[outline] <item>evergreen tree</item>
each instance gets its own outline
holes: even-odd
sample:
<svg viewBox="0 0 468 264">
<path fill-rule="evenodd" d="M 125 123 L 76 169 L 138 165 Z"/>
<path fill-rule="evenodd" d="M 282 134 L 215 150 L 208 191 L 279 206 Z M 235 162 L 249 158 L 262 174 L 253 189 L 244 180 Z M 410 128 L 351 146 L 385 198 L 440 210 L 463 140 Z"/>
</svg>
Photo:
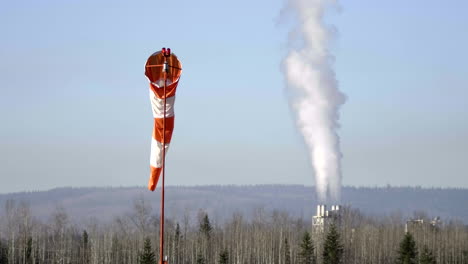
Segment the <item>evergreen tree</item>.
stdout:
<svg viewBox="0 0 468 264">
<path fill-rule="evenodd" d="M 32 261 L 32 239 L 30 236 L 27 240 L 25 252 L 25 255 L 26 263 L 31 263 Z"/>
<path fill-rule="evenodd" d="M 400 249 L 399 247 L 398 253 L 397 264 L 416 264 L 418 263 L 417 258 L 417 251 L 416 244 L 412 235 L 408 232 L 409 233 L 406 233 L 403 239 L 400 244 Z"/>
<path fill-rule="evenodd" d="M 229 253 L 228 253 L 227 249 L 224 249 L 219 255 L 219 264 L 228 264 L 229 257 Z"/>
<path fill-rule="evenodd" d="M 325 240 L 322 257 L 323 257 L 323 264 L 337 264 L 341 263 L 342 258 L 343 254 L 343 247 L 340 241 L 340 236 L 336 227 L 334 224 L 332 224 L 328 233 Z"/>
<path fill-rule="evenodd" d="M 199 231 L 208 239 L 210 239 L 211 235 L 211 233 L 212 229 L 213 229 L 209 219 L 208 214 L 205 214 L 200 223 Z"/>
<path fill-rule="evenodd" d="M 289 247 L 288 239 L 286 238 L 285 237 L 284 244 L 284 255 L 283 253 L 284 259 L 284 264 L 291 264 L 290 245 Z"/>
<path fill-rule="evenodd" d="M 208 215 L 205 212 L 200 220 L 199 227 L 199 231 L 202 236 L 200 241 L 200 245 L 202 249 L 201 252 L 200 252 L 205 262 L 211 263 L 215 262 L 215 256 L 213 256 L 212 251 L 212 246 L 211 235 L 213 228 L 211 224 Z"/>
<path fill-rule="evenodd" d="M 151 242 L 149 238 L 146 238 L 144 242 L 144 246 L 143 251 L 139 256 L 139 264 L 152 264 L 156 263 L 154 251 L 153 253 L 151 246 Z"/>
<path fill-rule="evenodd" d="M 83 247 L 85 247 L 86 248 L 88 244 L 88 234 L 86 230 L 84 230 L 82 236 Z"/>
<path fill-rule="evenodd" d="M 82 260 L 81 260 L 83 264 L 86 264 L 90 262 L 90 249 L 88 234 L 86 230 L 84 230 L 82 234 Z"/>
<path fill-rule="evenodd" d="M 176 245 L 180 240 L 181 234 L 179 222 L 178 224 L 177 222 L 176 226 L 174 240 L 176 241 Z"/>
<path fill-rule="evenodd" d="M 462 256 L 463 262 L 461 263 L 465 264 L 468 264 L 468 250 L 463 250 L 462 252 Z"/>
<path fill-rule="evenodd" d="M 6 244 L 3 243 L 1 239 L 0 241 L 0 263 L 8 263 L 8 249 L 6 245 Z"/>
<path fill-rule="evenodd" d="M 204 258 L 202 254 L 198 253 L 200 254 L 197 254 L 196 264 L 206 264 L 205 258 Z"/>
<path fill-rule="evenodd" d="M 307 232 L 305 232 L 301 243 L 300 246 L 299 259 L 299 263 L 302 264 L 315 264 L 314 252 L 314 248 L 312 242 L 310 234 Z"/>
<path fill-rule="evenodd" d="M 426 246 L 425 245 L 421 254 L 420 260 L 420 264 L 436 264 L 436 261 L 434 256 L 433 255 L 432 251 Z"/>
<path fill-rule="evenodd" d="M 179 222 L 178 224 L 177 222 L 174 237 L 174 259 L 175 263 L 179 263 L 180 261 L 180 247 L 181 249 L 180 242 L 181 234 Z"/>
</svg>

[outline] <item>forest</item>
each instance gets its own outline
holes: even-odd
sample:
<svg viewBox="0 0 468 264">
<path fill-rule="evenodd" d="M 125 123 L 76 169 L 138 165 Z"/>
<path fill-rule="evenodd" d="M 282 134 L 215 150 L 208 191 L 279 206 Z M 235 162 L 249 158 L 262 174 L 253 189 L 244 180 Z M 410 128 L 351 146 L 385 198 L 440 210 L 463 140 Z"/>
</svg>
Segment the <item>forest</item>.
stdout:
<svg viewBox="0 0 468 264">
<path fill-rule="evenodd" d="M 357 209 L 348 206 L 340 210 L 340 216 L 321 228 L 313 228 L 312 219 L 290 216 L 287 212 L 260 208 L 255 209 L 248 220 L 242 213 L 233 213 L 231 217 L 224 222 L 216 223 L 206 211 L 200 209 L 194 219 L 187 214 L 178 219 L 166 219 L 165 250 L 169 263 L 180 264 L 192 263 L 203 264 L 235 264 L 246 263 L 270 264 L 349 263 L 353 264 L 380 263 L 468 263 L 468 226 L 460 221 L 444 220 L 435 224 L 431 223 L 431 219 L 423 212 L 415 212 L 412 218 L 417 220 L 410 222 L 400 212 L 384 216 L 372 216 L 364 214 Z M 159 217 L 148 200 L 141 197 L 134 200 L 127 213 L 117 216 L 112 221 L 101 221 L 90 216 L 84 221 L 75 221 L 63 206 L 57 206 L 46 220 L 39 219 L 32 214 L 30 203 L 24 201 L 6 200 L 3 206 L 4 211 L 0 220 L 0 264 L 73 263 L 157 263 L 159 250 Z"/>
</svg>

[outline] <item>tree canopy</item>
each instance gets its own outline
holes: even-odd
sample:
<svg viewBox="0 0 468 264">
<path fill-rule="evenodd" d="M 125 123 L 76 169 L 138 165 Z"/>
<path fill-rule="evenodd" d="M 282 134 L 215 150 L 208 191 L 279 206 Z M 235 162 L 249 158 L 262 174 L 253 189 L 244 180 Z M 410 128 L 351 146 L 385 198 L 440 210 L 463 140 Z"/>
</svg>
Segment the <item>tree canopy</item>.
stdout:
<svg viewBox="0 0 468 264">
<path fill-rule="evenodd" d="M 311 237 L 309 233 L 310 232 L 305 232 L 302 238 L 301 245 L 300 243 L 299 259 L 299 263 L 302 264 L 315 264 L 314 249 L 314 248 Z"/>
<path fill-rule="evenodd" d="M 418 263 L 417 256 L 418 253 L 415 241 L 411 233 L 407 232 L 404 237 L 400 244 L 400 246 L 398 252 L 397 264 L 416 264 Z"/>
<path fill-rule="evenodd" d="M 323 263 L 326 264 L 337 264 L 341 263 L 343 254 L 343 245 L 342 245 L 340 240 L 340 236 L 336 227 L 333 223 L 330 227 L 329 231 L 327 234 L 324 245 L 323 254 Z"/>
<path fill-rule="evenodd" d="M 420 264 L 436 264 L 436 261 L 434 255 L 433 257 L 433 252 L 425 245 L 421 254 L 420 260 Z"/>
<path fill-rule="evenodd" d="M 140 253 L 139 258 L 139 264 L 152 264 L 156 263 L 155 256 L 151 246 L 151 240 L 148 238 L 146 238 L 144 242 L 144 247 L 142 252 Z"/>
</svg>

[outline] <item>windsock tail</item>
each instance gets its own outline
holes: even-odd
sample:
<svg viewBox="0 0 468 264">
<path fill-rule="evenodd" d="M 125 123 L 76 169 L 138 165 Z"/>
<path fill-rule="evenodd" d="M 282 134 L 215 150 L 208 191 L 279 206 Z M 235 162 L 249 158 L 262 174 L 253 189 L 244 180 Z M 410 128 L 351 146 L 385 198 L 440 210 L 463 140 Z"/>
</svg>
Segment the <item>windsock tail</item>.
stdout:
<svg viewBox="0 0 468 264">
<path fill-rule="evenodd" d="M 152 191 L 154 191 L 157 185 L 162 169 L 163 168 L 157 168 L 150 166 L 150 177 L 148 185 L 148 189 Z"/>
</svg>

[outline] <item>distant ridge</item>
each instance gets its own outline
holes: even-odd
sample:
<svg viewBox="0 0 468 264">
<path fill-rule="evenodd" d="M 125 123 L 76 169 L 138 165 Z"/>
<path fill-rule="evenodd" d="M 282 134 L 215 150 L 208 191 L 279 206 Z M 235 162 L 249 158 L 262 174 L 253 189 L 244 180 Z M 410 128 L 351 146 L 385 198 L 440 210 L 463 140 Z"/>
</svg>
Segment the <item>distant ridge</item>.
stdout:
<svg viewBox="0 0 468 264">
<path fill-rule="evenodd" d="M 308 219 L 315 214 L 315 209 L 317 204 L 315 190 L 313 186 L 291 185 L 210 185 L 208 186 L 171 186 L 167 187 L 166 205 L 168 218 L 182 219 L 186 213 L 193 218 L 200 210 L 206 211 L 216 222 L 221 223 L 232 216 L 235 212 L 241 213 L 246 217 L 250 218 L 255 210 L 261 208 L 270 213 L 275 210 L 288 212 L 292 217 L 301 217 Z M 102 221 L 109 221 L 116 217 L 121 216 L 132 210 L 132 206 L 135 199 L 144 199 L 152 204 L 154 214 L 158 213 L 160 193 L 158 188 L 154 193 L 149 191 L 144 187 L 65 187 L 42 191 L 23 192 L 4 194 L 0 194 L 0 216 L 5 214 L 4 205 L 7 200 L 24 201 L 29 202 L 34 216 L 43 219 L 48 219 L 57 206 L 63 207 L 72 219 L 77 222 L 84 221 L 92 217 Z M 383 216 L 401 212 L 403 217 L 409 217 L 415 212 L 426 212 L 429 217 L 439 216 L 444 220 L 454 219 L 468 223 L 468 189 L 450 188 L 388 187 L 344 187 L 342 193 L 342 204 L 358 209 L 368 215 Z"/>
</svg>

